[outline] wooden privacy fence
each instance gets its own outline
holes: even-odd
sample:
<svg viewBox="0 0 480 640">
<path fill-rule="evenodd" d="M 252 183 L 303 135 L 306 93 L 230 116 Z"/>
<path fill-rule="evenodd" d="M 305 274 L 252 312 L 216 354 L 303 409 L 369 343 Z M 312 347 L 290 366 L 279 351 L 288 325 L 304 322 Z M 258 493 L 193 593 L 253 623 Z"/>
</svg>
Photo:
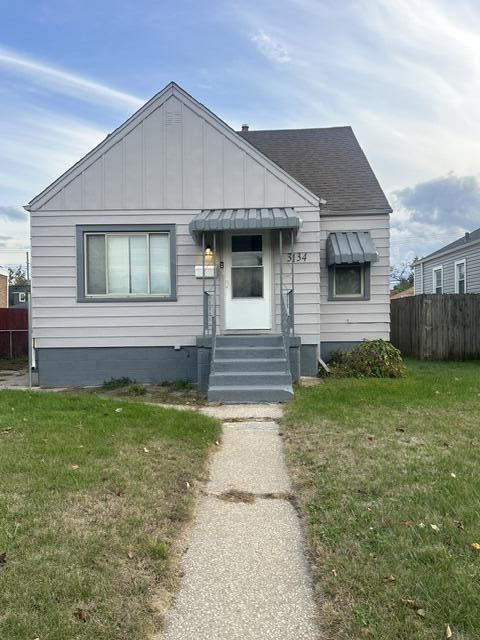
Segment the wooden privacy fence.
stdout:
<svg viewBox="0 0 480 640">
<path fill-rule="evenodd" d="M 12 358 L 26 356 L 28 353 L 28 309 L 2 309 L 0 311 L 0 357 Z"/>
<path fill-rule="evenodd" d="M 459 360 L 480 358 L 480 294 L 429 294 L 391 300 L 391 342 L 406 356 L 412 356 L 422 359 Z"/>
</svg>

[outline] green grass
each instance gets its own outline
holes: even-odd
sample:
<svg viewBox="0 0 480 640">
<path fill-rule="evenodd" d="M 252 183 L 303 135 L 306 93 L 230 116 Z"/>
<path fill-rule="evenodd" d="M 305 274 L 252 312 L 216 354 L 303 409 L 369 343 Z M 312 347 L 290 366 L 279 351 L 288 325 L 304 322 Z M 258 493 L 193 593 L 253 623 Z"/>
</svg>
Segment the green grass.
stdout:
<svg viewBox="0 0 480 640">
<path fill-rule="evenodd" d="M 176 558 L 179 536 L 191 514 L 194 498 L 194 481 L 203 477 L 210 445 L 218 436 L 217 422 L 197 414 L 168 410 L 93 396 L 2 391 L 0 397 L 0 554 L 6 553 L 6 562 L 0 562 L 0 638 L 7 640 L 93 640 L 144 640 L 161 626 L 162 614 L 176 580 Z"/>
<path fill-rule="evenodd" d="M 480 553 L 470 546 L 480 540 L 480 363 L 426 363 L 408 362 L 408 377 L 401 379 L 329 379 L 318 387 L 298 389 L 284 421 L 284 429 L 289 461 L 309 533 L 320 598 L 321 617 L 327 636 L 340 640 L 356 640 L 364 637 L 382 640 L 431 640 L 445 637 L 445 625 L 450 625 L 454 639 L 472 640 L 480 638 Z"/>
</svg>

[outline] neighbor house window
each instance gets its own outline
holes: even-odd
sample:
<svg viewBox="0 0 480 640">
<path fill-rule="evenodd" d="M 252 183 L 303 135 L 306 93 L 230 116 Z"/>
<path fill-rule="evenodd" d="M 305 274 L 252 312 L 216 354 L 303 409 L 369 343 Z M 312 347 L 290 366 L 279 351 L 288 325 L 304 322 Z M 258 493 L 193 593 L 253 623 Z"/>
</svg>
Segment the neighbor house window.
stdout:
<svg viewBox="0 0 480 640">
<path fill-rule="evenodd" d="M 329 272 L 329 300 L 341 299 L 364 300 L 369 298 L 369 280 L 370 266 L 366 264 L 341 264 L 330 267 Z"/>
<path fill-rule="evenodd" d="M 175 291 L 175 263 L 173 254 L 175 250 L 174 227 L 167 225 L 150 225 L 151 230 L 144 230 L 137 226 L 115 225 L 110 228 L 99 226 L 77 227 L 78 254 L 83 263 L 81 268 L 79 262 L 79 277 L 78 296 L 80 301 L 109 300 L 174 299 Z"/>
<path fill-rule="evenodd" d="M 434 293 L 439 294 L 443 294 L 443 266 L 433 268 L 433 289 Z"/>
<path fill-rule="evenodd" d="M 459 293 L 462 294 L 466 293 L 466 260 L 464 259 L 459 261 L 455 262 L 455 293 Z"/>
</svg>

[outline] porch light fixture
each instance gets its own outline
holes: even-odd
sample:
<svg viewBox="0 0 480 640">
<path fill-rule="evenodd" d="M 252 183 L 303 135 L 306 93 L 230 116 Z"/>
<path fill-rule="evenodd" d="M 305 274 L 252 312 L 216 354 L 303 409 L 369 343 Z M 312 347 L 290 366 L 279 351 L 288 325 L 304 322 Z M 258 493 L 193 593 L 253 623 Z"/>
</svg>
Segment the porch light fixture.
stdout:
<svg viewBox="0 0 480 640">
<path fill-rule="evenodd" d="M 213 253 L 212 249 L 210 245 L 207 245 L 205 249 L 204 254 L 205 266 L 209 266 L 213 265 Z"/>
</svg>

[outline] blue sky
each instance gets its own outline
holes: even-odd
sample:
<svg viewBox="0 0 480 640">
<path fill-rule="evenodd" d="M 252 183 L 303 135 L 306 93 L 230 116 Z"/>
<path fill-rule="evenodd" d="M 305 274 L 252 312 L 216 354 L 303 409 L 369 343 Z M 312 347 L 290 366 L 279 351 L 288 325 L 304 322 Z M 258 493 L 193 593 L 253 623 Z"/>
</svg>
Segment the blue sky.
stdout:
<svg viewBox="0 0 480 640">
<path fill-rule="evenodd" d="M 459 0 L 454 3 L 441 0 L 191 0 L 38 0 L 19 0 L 3 4 L 0 28 L 0 264 L 20 262 L 28 245 L 28 220 L 20 207 L 80 157 L 172 79 L 237 129 L 245 121 L 253 128 L 277 128 L 352 125 L 395 211 L 392 217 L 392 259 L 395 263 L 433 250 L 480 225 L 480 6 L 477 0 Z"/>
</svg>

